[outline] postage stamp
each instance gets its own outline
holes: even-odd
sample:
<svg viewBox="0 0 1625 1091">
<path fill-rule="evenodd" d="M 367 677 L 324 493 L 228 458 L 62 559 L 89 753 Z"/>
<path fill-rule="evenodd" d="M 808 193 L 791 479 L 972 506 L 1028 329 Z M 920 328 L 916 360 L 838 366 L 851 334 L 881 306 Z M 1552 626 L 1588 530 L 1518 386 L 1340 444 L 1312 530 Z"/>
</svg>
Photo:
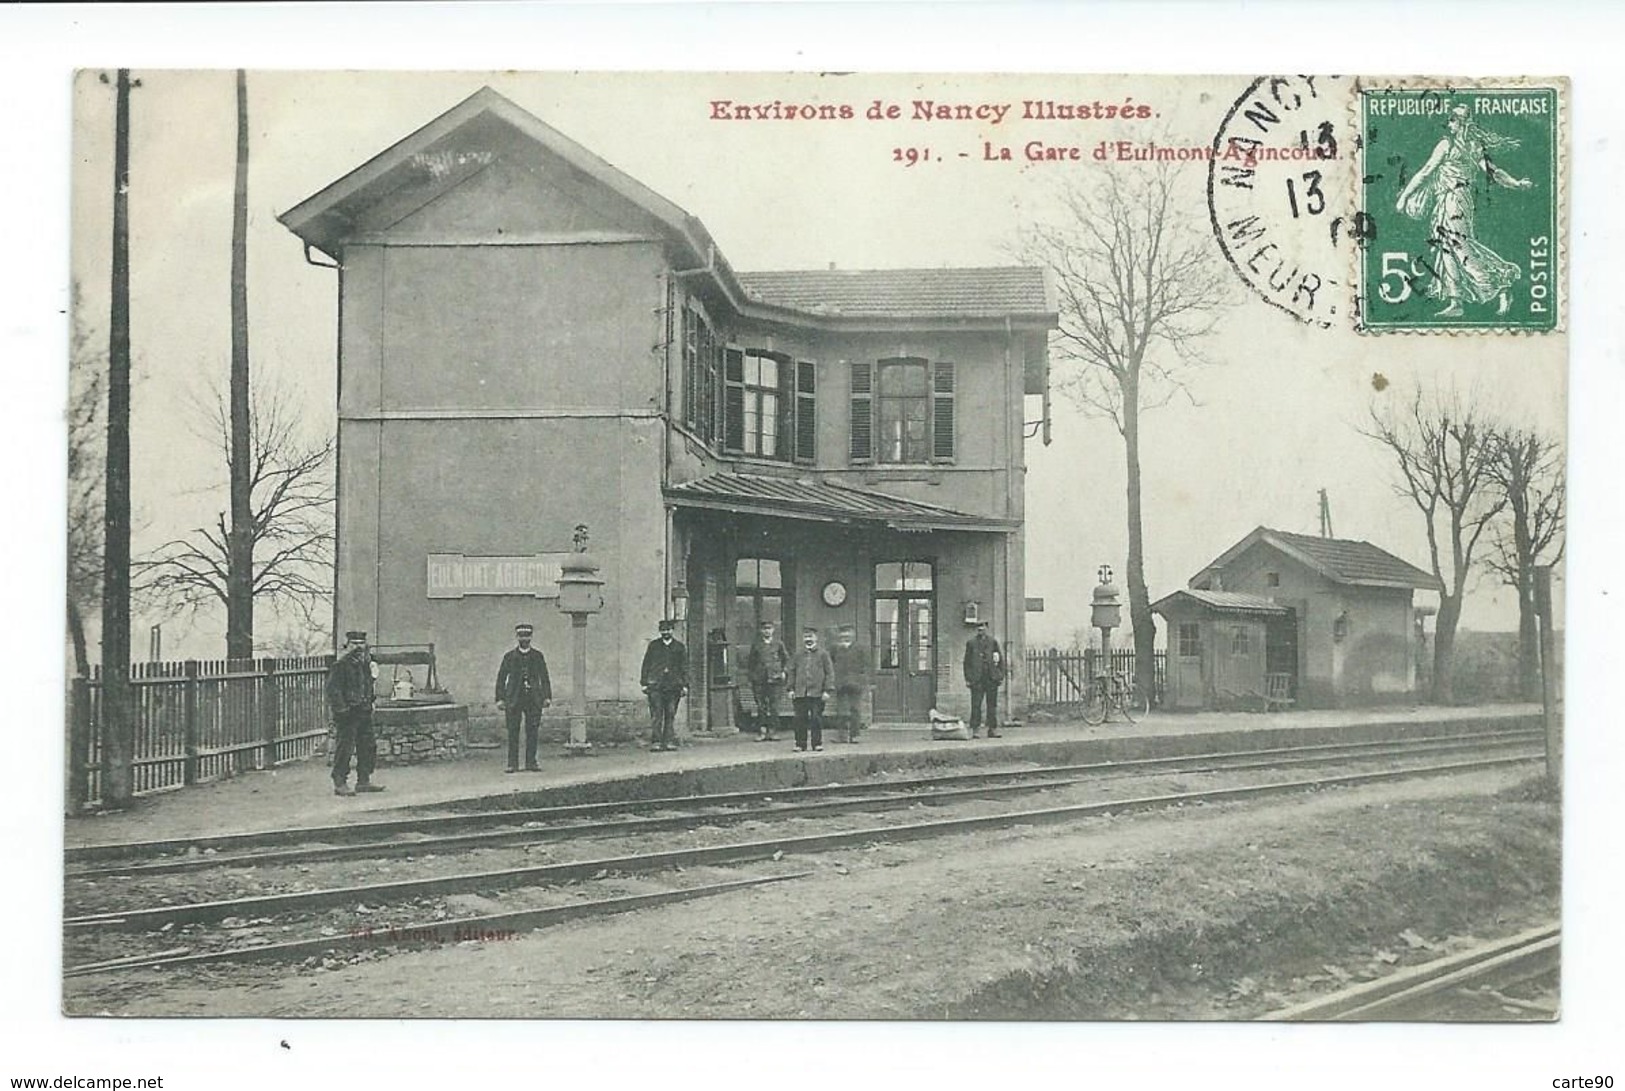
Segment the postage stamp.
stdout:
<svg viewBox="0 0 1625 1091">
<path fill-rule="evenodd" d="M 1430 83 L 1422 85 L 1361 86 L 1358 95 L 1361 215 L 1371 231 L 1363 238 L 1358 264 L 1360 326 L 1369 331 L 1443 330 L 1550 331 L 1559 327 L 1563 305 L 1558 223 L 1561 212 L 1561 102 L 1559 85 L 1490 84 L 1455 87 Z"/>
</svg>

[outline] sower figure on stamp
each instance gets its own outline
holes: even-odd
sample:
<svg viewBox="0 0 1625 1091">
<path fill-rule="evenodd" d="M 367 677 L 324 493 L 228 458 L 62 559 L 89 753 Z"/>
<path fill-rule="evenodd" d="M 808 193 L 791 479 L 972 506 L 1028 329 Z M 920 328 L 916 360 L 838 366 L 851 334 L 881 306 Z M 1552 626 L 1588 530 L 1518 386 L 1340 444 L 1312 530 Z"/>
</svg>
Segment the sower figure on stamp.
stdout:
<svg viewBox="0 0 1625 1091">
<path fill-rule="evenodd" d="M 1452 107 L 1442 136 L 1429 158 L 1402 189 L 1395 204 L 1399 211 L 1415 219 L 1430 219 L 1434 230 L 1429 241 L 1437 264 L 1426 290 L 1429 296 L 1447 302 L 1437 317 L 1463 316 L 1463 302 L 1478 304 L 1496 301 L 1498 314 L 1505 315 L 1510 307 L 1510 289 L 1523 273 L 1518 265 L 1506 260 L 1478 239 L 1475 223 L 1475 181 L 1480 173 L 1497 186 L 1517 190 L 1531 188 L 1532 181 L 1511 176 L 1492 161 L 1498 151 L 1518 147 L 1518 140 L 1486 131 L 1472 120 L 1465 105 Z"/>
<path fill-rule="evenodd" d="M 803 633 L 803 645 L 791 662 L 788 675 L 789 691 L 793 701 L 795 743 L 797 751 L 807 751 L 810 740 L 812 750 L 821 752 L 823 712 L 826 700 L 834 696 L 835 669 L 828 651 L 820 648 L 816 630 L 808 628 Z"/>
<path fill-rule="evenodd" d="M 539 771 L 537 760 L 540 714 L 551 702 L 551 682 L 545 658 L 540 650 L 532 647 L 533 625 L 522 623 L 515 626 L 516 647 L 508 651 L 502 659 L 496 681 L 496 703 L 505 713 L 507 737 L 507 773 L 518 772 L 519 736 L 522 720 L 525 734 L 525 770 Z"/>
<path fill-rule="evenodd" d="M 758 638 L 753 642 L 745 657 L 745 670 L 757 708 L 758 741 L 775 741 L 778 723 L 780 699 L 784 688 L 790 657 L 783 643 L 777 638 L 775 624 L 769 620 L 760 623 Z"/>
<path fill-rule="evenodd" d="M 674 621 L 663 620 L 658 623 L 659 637 L 648 644 L 643 661 L 639 679 L 648 699 L 651 716 L 652 751 L 675 751 L 677 747 L 674 724 L 678 706 L 687 689 L 687 650 L 684 644 L 674 638 Z"/>
<path fill-rule="evenodd" d="M 978 737 L 985 703 L 988 738 L 1000 737 L 997 709 L 997 691 L 1006 674 L 1002 650 L 997 641 L 990 637 L 988 623 L 982 622 L 977 625 L 976 633 L 966 646 L 963 667 L 965 679 L 971 695 L 971 711 L 970 730 L 972 738 Z"/>
<path fill-rule="evenodd" d="M 835 713 L 843 728 L 846 742 L 857 743 L 863 728 L 862 717 L 863 698 L 868 685 L 869 657 L 868 650 L 856 644 L 855 628 L 851 625 L 842 625 L 839 629 L 835 646 L 830 653 L 835 675 Z"/>
<path fill-rule="evenodd" d="M 350 630 L 346 635 L 346 646 L 326 675 L 325 694 L 336 725 L 336 743 L 332 771 L 335 795 L 351 796 L 358 792 L 383 792 L 383 786 L 372 783 L 371 778 L 376 762 L 376 740 L 372 723 L 372 711 L 374 699 L 374 670 L 367 646 L 367 632 Z M 347 785 L 353 755 L 358 781 L 353 790 Z"/>
</svg>

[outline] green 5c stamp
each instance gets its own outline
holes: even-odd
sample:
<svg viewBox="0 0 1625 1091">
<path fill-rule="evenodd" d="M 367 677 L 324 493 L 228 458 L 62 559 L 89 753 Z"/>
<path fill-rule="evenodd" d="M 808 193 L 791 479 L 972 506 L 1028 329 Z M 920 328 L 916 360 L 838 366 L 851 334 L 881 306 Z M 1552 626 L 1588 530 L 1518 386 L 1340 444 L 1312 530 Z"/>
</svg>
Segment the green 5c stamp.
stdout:
<svg viewBox="0 0 1625 1091">
<path fill-rule="evenodd" d="M 1358 258 L 1360 325 L 1364 330 L 1473 330 L 1544 331 L 1558 328 L 1560 312 L 1560 100 L 1557 86 L 1400 86 L 1360 89 L 1358 103 L 1361 144 L 1361 247 Z"/>
</svg>

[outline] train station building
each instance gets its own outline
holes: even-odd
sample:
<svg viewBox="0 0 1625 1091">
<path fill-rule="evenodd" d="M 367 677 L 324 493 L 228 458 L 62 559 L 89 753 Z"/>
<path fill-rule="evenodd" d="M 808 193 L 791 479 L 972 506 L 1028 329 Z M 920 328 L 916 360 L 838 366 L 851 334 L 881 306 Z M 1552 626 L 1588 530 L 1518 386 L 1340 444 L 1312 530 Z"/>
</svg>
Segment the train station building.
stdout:
<svg viewBox="0 0 1625 1091">
<path fill-rule="evenodd" d="M 675 617 L 690 651 L 689 730 L 728 730 L 739 710 L 738 661 L 762 618 L 777 621 L 785 635 L 852 625 L 872 650 L 874 720 L 922 721 L 930 708 L 968 709 L 958 658 L 977 621 L 986 620 L 1018 663 L 1024 644 L 1024 397 L 1048 390 L 1047 337 L 1058 321 L 1042 270 L 1024 267 L 736 272 L 700 221 L 495 92 L 486 88 L 284 214 L 281 222 L 339 269 L 337 630 L 367 629 L 380 644 L 434 644 L 440 680 L 460 702 L 483 705 L 515 622 L 529 621 L 554 664 L 555 698 L 568 698 L 569 619 L 557 611 L 555 577 L 582 523 L 604 579 L 604 610 L 588 624 L 588 694 L 597 713 L 643 722 L 639 661 L 660 617 Z M 1021 672 L 1011 672 L 1011 706 L 1023 703 Z"/>
</svg>

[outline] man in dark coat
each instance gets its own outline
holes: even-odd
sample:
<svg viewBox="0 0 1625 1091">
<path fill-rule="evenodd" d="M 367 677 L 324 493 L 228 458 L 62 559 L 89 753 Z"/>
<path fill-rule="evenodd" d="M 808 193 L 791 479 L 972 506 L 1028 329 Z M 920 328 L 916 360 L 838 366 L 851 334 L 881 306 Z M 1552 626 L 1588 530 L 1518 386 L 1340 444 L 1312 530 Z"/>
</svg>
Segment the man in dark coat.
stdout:
<svg viewBox="0 0 1625 1091">
<path fill-rule="evenodd" d="M 972 739 L 978 736 L 982 720 L 982 711 L 985 703 L 989 739 L 1000 736 L 997 712 L 997 691 L 1005 676 L 1005 666 L 1003 654 L 998 642 L 990 636 L 988 623 L 982 622 L 977 625 L 976 635 L 966 644 L 963 667 L 965 679 L 971 694 L 971 711 L 970 730 Z"/>
<path fill-rule="evenodd" d="M 762 621 L 758 638 L 754 641 L 746 654 L 744 666 L 757 709 L 758 741 L 775 741 L 779 718 L 779 706 L 788 672 L 790 657 L 784 645 L 775 635 L 776 627 L 772 621 Z"/>
<path fill-rule="evenodd" d="M 325 688 L 326 699 L 336 726 L 336 743 L 332 771 L 335 795 L 352 796 L 357 792 L 380 792 L 384 786 L 372 783 L 371 778 L 376 762 L 376 740 L 372 723 L 374 688 L 373 665 L 368 652 L 367 632 L 349 630 L 346 634 L 346 646 L 327 674 Z M 353 790 L 347 785 L 353 754 L 358 782 Z"/>
<path fill-rule="evenodd" d="M 829 653 L 818 645 L 816 629 L 808 628 L 803 633 L 803 645 L 791 662 L 788 674 L 788 689 L 793 701 L 795 742 L 797 751 L 807 751 L 810 740 L 812 751 L 823 751 L 822 734 L 823 712 L 826 700 L 834 695 L 835 678 L 834 667 Z"/>
<path fill-rule="evenodd" d="M 518 772 L 520 725 L 523 720 L 525 739 L 525 770 L 538 771 L 537 757 L 540 714 L 551 702 L 551 682 L 545 658 L 540 650 L 532 647 L 533 626 L 526 622 L 515 626 L 516 646 L 505 654 L 500 665 L 495 688 L 497 706 L 505 711 L 508 747 L 506 772 Z"/>
<path fill-rule="evenodd" d="M 835 716 L 843 728 L 848 743 L 857 743 L 862 729 L 862 701 L 868 683 L 869 665 L 869 651 L 857 644 L 855 629 L 852 625 L 842 625 L 839 629 L 835 645 L 830 654 L 835 673 Z"/>
<path fill-rule="evenodd" d="M 648 644 L 642 664 L 640 682 L 647 696 L 651 715 L 652 751 L 675 751 L 677 747 L 674 725 L 677 707 L 687 690 L 687 651 L 685 645 L 674 638 L 674 622 L 662 619 L 658 625 L 659 637 Z"/>
</svg>

